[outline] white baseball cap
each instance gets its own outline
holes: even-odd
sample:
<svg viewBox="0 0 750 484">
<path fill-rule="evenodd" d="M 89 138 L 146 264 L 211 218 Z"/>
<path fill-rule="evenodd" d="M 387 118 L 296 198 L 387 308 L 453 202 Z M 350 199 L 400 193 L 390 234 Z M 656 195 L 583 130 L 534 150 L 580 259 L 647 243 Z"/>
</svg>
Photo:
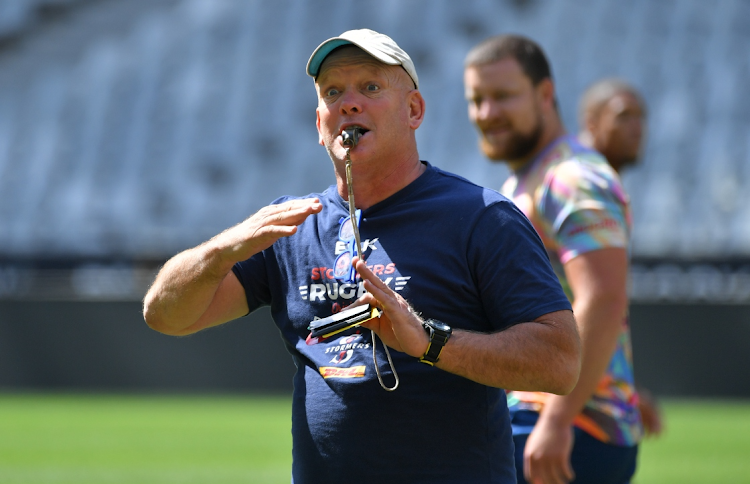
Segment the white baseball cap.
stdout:
<svg viewBox="0 0 750 484">
<path fill-rule="evenodd" d="M 360 48 L 378 60 L 388 65 L 401 65 L 413 80 L 415 87 L 419 88 L 418 77 L 413 62 L 407 53 L 402 49 L 388 36 L 369 29 L 348 30 L 339 36 L 326 40 L 317 47 L 308 61 L 306 68 L 307 74 L 313 78 L 317 77 L 324 59 L 336 48 L 348 44 L 352 44 Z"/>
</svg>

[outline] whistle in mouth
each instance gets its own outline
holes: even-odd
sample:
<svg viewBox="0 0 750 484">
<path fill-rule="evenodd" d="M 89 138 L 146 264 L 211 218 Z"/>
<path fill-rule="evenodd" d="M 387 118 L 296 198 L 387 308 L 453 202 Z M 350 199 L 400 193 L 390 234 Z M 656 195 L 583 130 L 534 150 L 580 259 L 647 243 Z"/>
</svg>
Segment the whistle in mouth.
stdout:
<svg viewBox="0 0 750 484">
<path fill-rule="evenodd" d="M 359 136 L 361 135 L 361 128 L 357 127 L 351 127 L 353 128 L 348 128 L 342 131 L 343 147 L 355 148 L 358 143 Z"/>
</svg>

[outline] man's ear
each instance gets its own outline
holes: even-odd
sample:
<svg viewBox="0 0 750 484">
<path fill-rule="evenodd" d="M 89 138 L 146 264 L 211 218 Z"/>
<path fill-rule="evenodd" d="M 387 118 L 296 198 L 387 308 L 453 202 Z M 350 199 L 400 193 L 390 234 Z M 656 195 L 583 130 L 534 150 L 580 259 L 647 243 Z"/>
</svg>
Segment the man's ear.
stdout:
<svg viewBox="0 0 750 484">
<path fill-rule="evenodd" d="M 425 109 L 425 102 L 419 90 L 415 89 L 408 94 L 409 104 L 409 126 L 415 130 L 421 125 L 424 119 Z"/>
<path fill-rule="evenodd" d="M 598 124 L 597 120 L 598 116 L 594 116 L 592 113 L 588 113 L 585 120 L 585 128 L 588 133 L 592 136 L 592 141 L 598 134 Z"/>
<path fill-rule="evenodd" d="M 319 144 L 325 147 L 324 143 L 323 136 L 322 136 L 320 124 L 321 124 L 320 117 L 319 108 L 320 107 L 316 108 L 316 126 L 319 136 Z"/>
<path fill-rule="evenodd" d="M 539 82 L 536 88 L 538 94 L 544 106 L 550 109 L 555 110 L 555 87 L 553 81 L 549 78 L 545 78 Z"/>
</svg>

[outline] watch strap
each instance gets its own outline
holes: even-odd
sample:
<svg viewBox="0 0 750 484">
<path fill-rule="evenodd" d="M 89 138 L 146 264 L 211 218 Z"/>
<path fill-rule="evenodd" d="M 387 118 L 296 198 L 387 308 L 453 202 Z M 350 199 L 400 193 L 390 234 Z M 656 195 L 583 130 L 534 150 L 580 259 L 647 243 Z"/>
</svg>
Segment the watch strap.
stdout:
<svg viewBox="0 0 750 484">
<path fill-rule="evenodd" d="M 431 324 L 432 320 L 426 320 L 424 323 L 424 327 L 429 335 L 429 341 L 427 349 L 424 354 L 419 360 L 421 362 L 433 366 L 437 363 L 444 347 L 451 335 L 451 331 L 438 330 Z"/>
</svg>

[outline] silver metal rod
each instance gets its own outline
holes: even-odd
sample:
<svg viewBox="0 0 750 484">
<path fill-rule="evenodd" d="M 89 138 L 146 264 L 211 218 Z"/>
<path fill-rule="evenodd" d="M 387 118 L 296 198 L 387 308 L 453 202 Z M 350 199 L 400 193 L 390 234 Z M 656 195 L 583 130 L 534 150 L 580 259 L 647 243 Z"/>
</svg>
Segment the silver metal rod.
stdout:
<svg viewBox="0 0 750 484">
<path fill-rule="evenodd" d="M 353 191 L 352 174 L 352 164 L 349 146 L 346 149 L 346 166 L 345 164 L 348 192 L 348 199 L 350 220 L 355 237 L 357 249 L 357 254 L 362 260 L 363 256 L 360 235 L 356 219 L 356 210 Z"/>
<path fill-rule="evenodd" d="M 350 220 L 355 238 L 357 249 L 357 256 L 362 260 L 364 260 L 361 244 L 359 230 L 356 218 L 356 208 L 354 198 L 352 176 L 352 162 L 350 153 L 350 149 L 357 145 L 359 134 L 359 128 L 355 128 L 342 131 L 343 144 L 346 148 L 346 158 L 345 167 L 348 192 L 348 200 Z M 371 331 L 373 346 L 373 360 L 378 380 L 381 387 L 387 391 L 393 391 L 397 389 L 400 381 L 394 365 L 387 345 L 383 344 L 384 350 L 386 354 L 388 362 L 395 379 L 395 383 L 393 387 L 389 387 L 384 384 L 377 359 L 376 350 L 376 334 L 372 329 Z"/>
</svg>

